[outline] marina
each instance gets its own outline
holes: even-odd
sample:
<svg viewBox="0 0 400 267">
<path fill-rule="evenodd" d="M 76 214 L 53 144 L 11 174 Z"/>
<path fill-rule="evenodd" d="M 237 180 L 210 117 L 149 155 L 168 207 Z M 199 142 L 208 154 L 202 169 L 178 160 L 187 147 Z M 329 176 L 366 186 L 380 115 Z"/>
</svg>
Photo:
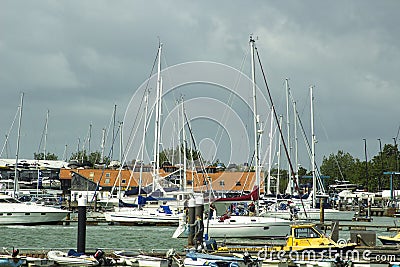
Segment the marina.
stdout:
<svg viewBox="0 0 400 267">
<path fill-rule="evenodd" d="M 238 43 L 229 23 L 219 15 L 201 22 L 181 11 L 177 17 L 165 2 L 163 7 L 182 25 L 198 25 L 192 32 L 201 35 L 197 28 L 215 28 L 213 42 L 198 42 L 195 46 L 205 46 L 205 50 L 183 62 L 193 37 L 178 27 L 174 27 L 174 40 L 158 38 L 157 47 L 152 47 L 148 37 L 135 38 L 133 47 L 128 38 L 120 41 L 119 49 L 123 58 L 107 51 L 121 31 L 129 35 L 125 25 L 130 22 L 131 10 L 143 8 L 126 3 L 125 14 L 119 15 L 119 30 L 100 39 L 90 37 L 90 42 L 73 44 L 80 50 L 63 51 L 74 34 L 67 25 L 57 20 L 70 8 L 58 2 L 56 16 L 40 20 L 41 29 L 54 22 L 53 36 L 41 41 L 42 32 L 23 35 L 29 40 L 18 38 L 20 51 L 8 54 L 5 62 L 17 54 L 29 61 L 29 56 L 49 66 L 36 68 L 36 64 L 26 64 L 27 69 L 9 63 L 10 69 L 20 74 L 21 85 L 40 92 L 47 89 L 46 96 L 23 92 L 0 154 L 0 267 L 85 266 L 194 267 L 400 267 L 400 154 L 397 143 L 400 131 L 382 147 L 381 139 L 371 133 L 378 128 L 393 132 L 391 116 L 390 127 L 373 122 L 372 112 L 356 118 L 352 116 L 354 99 L 364 99 L 371 112 L 383 101 L 387 106 L 394 95 L 386 94 L 396 81 L 380 75 L 380 71 L 364 69 L 362 65 L 374 65 L 378 58 L 393 59 L 384 53 L 396 46 L 372 47 L 359 37 L 357 43 L 370 58 L 365 62 L 365 56 L 351 57 L 358 52 L 350 43 L 352 35 L 334 42 L 325 36 L 329 29 L 318 32 L 315 26 L 297 29 L 296 40 L 280 35 L 293 22 L 283 14 L 299 7 L 295 5 L 283 13 L 262 8 L 247 23 L 259 22 L 258 29 L 268 38 L 250 34 L 248 42 Z M 49 108 L 37 151 L 32 148 L 39 121 L 25 118 L 47 103 L 58 105 L 63 98 L 68 99 L 56 113 L 57 129 L 49 128 Z M 108 30 L 100 7 L 92 2 L 91 16 L 73 13 L 77 28 L 85 28 L 86 32 L 78 35 L 82 40 L 101 31 L 83 25 L 94 18 L 103 32 Z M 312 63 L 319 57 L 329 71 L 329 79 L 315 82 L 284 78 L 274 69 L 274 65 L 283 66 L 289 75 L 297 70 L 301 78 L 325 72 L 321 66 L 308 67 L 303 57 Z M 119 98 L 118 83 L 111 75 L 130 80 L 121 99 L 128 103 L 122 117 L 114 103 L 109 123 L 92 124 L 92 118 L 98 122 L 106 115 L 111 96 Z M 331 152 L 346 145 L 355 149 L 357 138 L 363 140 L 364 160 L 342 150 Z M 344 88 L 359 88 L 358 94 L 334 96 L 355 69 L 356 74 Z M 315 125 L 314 112 L 320 120 L 326 109 L 329 113 L 329 130 Z M 15 86 L 12 73 L 4 71 L 1 88 Z M 319 130 L 327 136 L 332 132 L 341 143 L 318 141 Z M 78 136 L 84 127 L 78 121 L 84 116 L 90 116 L 86 137 Z M 29 55 L 31 41 L 43 49 L 39 56 Z M 336 54 L 341 41 L 353 49 L 342 55 Z M 379 151 L 367 147 L 367 137 L 379 141 Z M 279 14 L 283 18 L 265 28 L 259 16 L 273 21 Z M 151 9 L 140 11 L 150 25 L 158 16 L 149 16 Z M 6 34 L 0 46 L 2 52 L 10 49 Z M 351 60 L 363 63 L 350 70 L 344 68 Z M 60 25 L 69 32 L 68 36 L 56 36 Z M 241 66 L 233 67 L 227 63 L 240 62 L 236 54 L 243 54 Z M 378 32 L 368 35 L 368 41 L 385 36 Z M 213 61 L 200 58 L 209 53 L 219 56 Z M 32 95 L 42 100 L 30 110 Z M 51 72 L 61 61 L 62 67 L 58 76 Z M 381 109 L 387 118 L 398 111 Z M 347 28 L 343 25 L 333 25 L 338 29 L 334 37 Z M 135 27 L 146 28 L 138 15 Z M 352 123 L 342 125 L 343 117 L 352 117 Z M 168 66 L 165 54 L 178 64 Z M 234 13 L 238 18 L 245 9 L 244 5 Z M 381 89 L 382 96 L 373 98 L 377 88 Z M 28 149 L 33 158 L 21 157 Z M 182 48 L 182 42 L 186 46 L 177 54 L 173 46 Z M 16 143 L 15 157 L 9 150 Z M 156 58 L 147 58 L 152 48 Z M 58 147 L 64 141 L 62 158 Z M 187 42 L 175 38 L 182 33 Z M 317 37 L 306 35 L 309 28 Z M 9 110 L 12 102 L 1 104 Z M 12 117 L 3 109 L 2 117 Z M 207 16 L 219 8 L 202 13 Z M 32 76 L 31 81 L 24 81 L 24 76 Z M 10 26 L 20 24 L 5 20 Z M 282 58 L 271 61 L 278 53 Z M 92 49 L 100 43 L 103 49 Z M 56 42 L 58 47 L 45 47 Z M 106 2 L 103 10 L 111 10 Z M 230 14 L 232 3 L 225 10 Z M 369 121 L 368 130 L 362 122 Z M 84 91 L 91 86 L 95 91 Z M 317 44 L 317 38 L 326 40 Z M 346 110 L 340 118 L 335 116 Z M 237 49 L 245 44 L 247 49 Z"/>
</svg>

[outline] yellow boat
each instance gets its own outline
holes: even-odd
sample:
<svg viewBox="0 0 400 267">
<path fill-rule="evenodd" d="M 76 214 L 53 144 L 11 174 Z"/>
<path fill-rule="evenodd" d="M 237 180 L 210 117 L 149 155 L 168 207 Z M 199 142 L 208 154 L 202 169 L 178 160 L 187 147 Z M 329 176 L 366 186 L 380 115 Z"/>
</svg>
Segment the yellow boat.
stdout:
<svg viewBox="0 0 400 267">
<path fill-rule="evenodd" d="M 275 246 L 257 247 L 240 247 L 236 248 L 226 247 L 220 247 L 217 251 L 242 251 L 246 250 L 251 251 L 266 251 L 270 252 L 275 251 L 302 251 L 307 250 L 314 251 L 335 250 L 340 251 L 353 249 L 357 244 L 355 243 L 339 244 L 331 239 L 331 238 L 317 228 L 315 224 L 308 223 L 306 224 L 297 224 L 291 225 L 290 235 L 287 237 L 285 245 Z"/>
<path fill-rule="evenodd" d="M 381 241 L 383 245 L 395 245 L 400 244 L 400 232 L 399 232 L 394 236 L 378 236 L 377 238 Z"/>
<path fill-rule="evenodd" d="M 291 235 L 287 239 L 285 246 L 280 247 L 280 250 L 289 251 L 294 251 L 309 250 L 318 251 L 330 249 L 343 250 L 347 250 L 352 249 L 358 244 L 353 243 L 340 244 L 334 241 L 327 235 L 317 228 L 315 224 L 298 224 L 291 226 Z"/>
</svg>

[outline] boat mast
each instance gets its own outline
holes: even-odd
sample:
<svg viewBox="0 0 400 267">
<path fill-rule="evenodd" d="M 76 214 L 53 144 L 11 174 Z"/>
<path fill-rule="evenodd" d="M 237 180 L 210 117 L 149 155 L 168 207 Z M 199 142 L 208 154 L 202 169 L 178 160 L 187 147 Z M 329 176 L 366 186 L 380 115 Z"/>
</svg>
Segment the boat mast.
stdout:
<svg viewBox="0 0 400 267">
<path fill-rule="evenodd" d="M 46 152 L 47 140 L 48 126 L 49 114 L 49 110 L 47 110 L 46 117 L 45 129 L 44 142 L 44 152 L 43 152 L 44 154 L 43 159 L 46 160 Z"/>
<path fill-rule="evenodd" d="M 316 182 L 315 163 L 315 146 L 316 140 L 314 130 L 314 119 L 313 102 L 314 98 L 313 97 L 313 86 L 310 86 L 310 97 L 311 103 L 310 101 L 311 111 L 311 132 L 312 138 L 311 142 L 312 148 L 312 153 L 311 157 L 312 163 L 312 178 L 313 182 L 312 186 L 313 188 L 312 190 L 313 194 L 312 203 L 314 209 L 316 206 Z"/>
<path fill-rule="evenodd" d="M 289 155 L 288 164 L 289 166 L 289 162 L 291 155 L 291 151 L 290 132 L 290 125 L 289 106 L 289 87 L 288 80 L 286 77 L 285 81 L 286 95 L 286 114 L 287 134 L 287 139 L 289 151 L 288 153 Z M 293 180 L 291 177 L 290 173 L 288 173 L 288 184 L 286 192 L 287 193 L 291 195 L 293 195 Z"/>
<path fill-rule="evenodd" d="M 24 94 L 22 91 L 21 96 L 21 97 L 19 109 L 19 114 L 18 133 L 17 138 L 16 157 L 15 169 L 14 182 L 13 193 L 13 197 L 17 197 L 16 196 L 17 191 L 19 191 L 18 178 L 18 162 L 20 143 L 21 125 L 22 120 L 23 102 Z"/>
<path fill-rule="evenodd" d="M 184 105 L 184 101 L 183 97 L 181 98 L 182 104 L 182 137 L 183 155 L 183 190 L 186 191 L 187 187 L 187 178 L 186 174 L 187 166 L 187 162 L 186 158 L 187 156 L 186 152 L 187 146 L 186 148 L 185 131 L 185 126 Z"/>
<path fill-rule="evenodd" d="M 271 119 L 270 124 L 269 143 L 269 148 L 268 171 L 267 188 L 266 187 L 267 194 L 271 194 L 271 176 L 272 152 L 273 134 L 273 120 L 274 122 L 273 115 L 273 106 L 271 109 Z"/>
<path fill-rule="evenodd" d="M 101 159 L 100 159 L 103 164 L 104 162 L 104 156 L 105 142 L 106 134 L 106 130 L 104 127 L 102 130 L 102 134 L 101 147 L 100 145 L 101 149 Z"/>
<path fill-rule="evenodd" d="M 254 132 L 254 136 L 255 158 L 255 167 L 256 185 L 258 188 L 258 195 L 260 195 L 260 180 L 259 159 L 259 151 L 258 124 L 259 118 L 257 112 L 256 91 L 255 70 L 255 55 L 254 51 L 255 47 L 255 40 L 250 36 L 251 58 L 251 76 L 252 80 L 253 98 L 253 114 Z M 258 210 L 258 206 L 256 210 L 257 212 Z"/>
<path fill-rule="evenodd" d="M 143 179 L 143 171 L 144 157 L 144 153 L 145 141 L 147 129 L 147 122 L 148 104 L 148 100 L 149 92 L 147 89 L 144 97 L 145 103 L 144 117 L 143 130 L 142 142 L 141 153 L 140 174 L 139 179 L 139 190 L 138 195 L 141 195 L 141 191 Z"/>
<path fill-rule="evenodd" d="M 280 170 L 281 152 L 281 143 L 282 139 L 280 134 L 279 136 L 278 147 L 278 157 L 277 172 L 276 189 L 276 195 L 280 194 L 279 188 L 280 186 Z M 279 120 L 279 126 L 281 129 L 282 125 L 282 121 L 283 119 L 282 115 L 280 115 Z"/>
<path fill-rule="evenodd" d="M 156 100 L 155 127 L 155 131 L 154 150 L 153 173 L 153 177 L 152 190 L 155 191 L 155 187 L 157 178 L 159 174 L 159 157 L 160 133 L 161 99 L 162 92 L 161 83 L 161 61 L 162 43 L 159 44 L 158 53 L 158 58 L 157 81 Z"/>
<path fill-rule="evenodd" d="M 298 144 L 297 125 L 298 120 L 297 116 L 297 112 L 296 103 L 297 102 L 293 101 L 294 125 L 294 139 L 295 145 L 294 143 L 295 149 L 295 170 L 296 184 L 298 187 L 299 183 L 299 176 L 298 169 L 299 171 L 298 154 Z"/>
</svg>

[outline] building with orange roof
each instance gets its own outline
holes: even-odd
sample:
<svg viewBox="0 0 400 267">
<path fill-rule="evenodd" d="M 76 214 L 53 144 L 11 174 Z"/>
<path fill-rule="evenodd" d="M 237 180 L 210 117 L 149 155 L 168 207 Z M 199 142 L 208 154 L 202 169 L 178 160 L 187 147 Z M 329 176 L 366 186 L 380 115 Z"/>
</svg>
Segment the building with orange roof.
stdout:
<svg viewBox="0 0 400 267">
<path fill-rule="evenodd" d="M 228 192 L 232 193 L 251 192 L 255 185 L 255 172 L 217 172 L 214 167 L 206 168 L 206 172 L 199 172 L 188 170 L 186 172 L 186 179 L 187 177 L 186 188 L 192 188 L 196 192 L 205 192 L 209 190 L 209 182 L 211 182 L 212 190 L 218 192 Z M 110 191 L 114 187 L 121 187 L 122 190 L 127 190 L 139 186 L 140 172 L 123 169 L 124 170 L 104 169 L 60 169 L 60 179 L 64 190 L 70 189 L 72 184 L 72 179 L 74 174 L 78 174 L 94 184 L 99 186 L 104 190 Z M 180 185 L 181 175 L 178 168 L 170 166 L 160 169 L 160 175 L 177 187 L 181 187 Z M 144 171 L 142 174 L 142 187 L 151 186 L 153 179 L 151 171 Z M 263 192 L 263 181 L 261 181 L 261 192 Z M 82 190 L 88 190 L 86 185 Z"/>
</svg>

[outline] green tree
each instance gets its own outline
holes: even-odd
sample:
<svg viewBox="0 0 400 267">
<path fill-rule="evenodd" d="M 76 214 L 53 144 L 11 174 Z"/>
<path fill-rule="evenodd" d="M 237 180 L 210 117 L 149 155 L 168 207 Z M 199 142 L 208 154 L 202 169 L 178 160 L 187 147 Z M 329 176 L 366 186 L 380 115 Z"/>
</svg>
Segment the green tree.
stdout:
<svg viewBox="0 0 400 267">
<path fill-rule="evenodd" d="M 355 173 L 357 160 L 352 156 L 348 153 L 346 153 L 341 150 L 339 150 L 336 155 L 330 154 L 328 158 L 324 156 L 322 163 L 320 167 L 321 174 L 326 176 L 330 176 L 325 186 L 332 184 L 337 180 L 347 180 L 356 183 L 360 181 L 354 177 Z"/>
<path fill-rule="evenodd" d="M 58 157 L 53 153 L 48 152 L 46 153 L 46 157 L 44 157 L 44 153 L 42 152 L 40 153 L 34 153 L 34 159 L 37 160 L 45 160 L 43 159 L 50 160 L 58 160 Z"/>
</svg>

